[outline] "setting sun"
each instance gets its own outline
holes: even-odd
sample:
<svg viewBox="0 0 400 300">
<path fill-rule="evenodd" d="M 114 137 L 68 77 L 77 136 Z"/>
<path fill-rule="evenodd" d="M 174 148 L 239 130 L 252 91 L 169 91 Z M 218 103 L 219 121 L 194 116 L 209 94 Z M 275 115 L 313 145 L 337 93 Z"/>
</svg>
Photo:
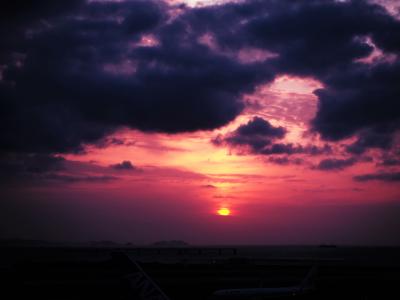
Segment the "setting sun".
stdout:
<svg viewBox="0 0 400 300">
<path fill-rule="evenodd" d="M 220 208 L 217 212 L 218 215 L 223 216 L 228 216 L 232 213 L 231 212 L 228 208 Z"/>
</svg>

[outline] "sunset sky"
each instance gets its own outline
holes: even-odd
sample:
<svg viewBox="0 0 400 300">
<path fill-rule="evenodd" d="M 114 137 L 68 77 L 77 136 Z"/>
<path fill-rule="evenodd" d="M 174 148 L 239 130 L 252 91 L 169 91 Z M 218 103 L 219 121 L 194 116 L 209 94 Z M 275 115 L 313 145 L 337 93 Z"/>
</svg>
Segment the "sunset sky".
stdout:
<svg viewBox="0 0 400 300">
<path fill-rule="evenodd" d="M 0 153 L 0 238 L 18 238 L 63 241 L 109 240 L 145 244 L 161 240 L 184 240 L 192 244 L 297 244 L 400 245 L 400 6 L 394 1 L 274 0 L 210 1 L 164 1 L 118 0 L 28 1 L 18 0 L 0 10 Z"/>
</svg>

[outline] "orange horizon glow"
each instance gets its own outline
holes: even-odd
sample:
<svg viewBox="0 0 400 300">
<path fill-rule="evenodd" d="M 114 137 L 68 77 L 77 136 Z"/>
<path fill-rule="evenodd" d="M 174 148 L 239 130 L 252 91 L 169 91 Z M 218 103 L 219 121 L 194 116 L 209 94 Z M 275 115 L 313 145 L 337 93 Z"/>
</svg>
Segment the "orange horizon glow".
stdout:
<svg viewBox="0 0 400 300">
<path fill-rule="evenodd" d="M 329 172 L 319 170 L 315 167 L 320 161 L 330 157 L 326 155 L 306 157 L 302 154 L 287 156 L 288 160 L 299 159 L 300 163 L 279 165 L 269 162 L 269 156 L 247 153 L 245 149 L 214 146 L 210 141 L 217 136 L 229 134 L 256 116 L 266 119 L 274 126 L 283 126 L 289 131 L 281 142 L 305 146 L 310 145 L 323 146 L 326 142 L 321 141 L 318 136 L 308 133 L 310 120 L 314 117 L 317 109 L 317 99 L 313 91 L 324 86 L 312 78 L 301 78 L 288 75 L 282 75 L 269 84 L 261 85 L 248 100 L 254 104 L 234 120 L 223 127 L 210 131 L 175 134 L 150 133 L 124 128 L 107 137 L 105 141 L 114 139 L 125 141 L 121 144 L 111 144 L 104 147 L 87 146 L 84 154 L 69 154 L 64 156 L 68 161 L 73 161 L 76 169 L 81 162 L 80 173 L 85 172 L 85 176 L 96 175 L 98 171 L 124 180 L 107 182 L 107 187 L 120 189 L 132 197 L 144 196 L 149 193 L 148 185 L 154 185 L 154 189 L 172 194 L 177 191 L 196 191 L 196 195 L 187 196 L 195 203 L 212 209 L 206 214 L 217 216 L 235 216 L 235 220 L 240 220 L 251 213 L 253 207 L 267 202 L 271 205 L 303 205 L 317 202 L 320 203 L 361 203 L 381 201 L 383 194 L 386 201 L 394 201 L 399 196 L 399 189 L 395 186 L 372 181 L 367 187 L 364 183 L 352 181 L 352 175 L 373 173 L 376 167 L 374 161 L 365 161 L 344 170 L 337 170 Z M 109 166 L 128 160 L 135 166 L 135 170 L 117 171 Z M 347 140 L 341 146 L 330 144 L 334 152 L 339 154 L 344 144 L 353 144 L 356 140 Z M 241 205 L 240 214 L 230 209 L 233 200 L 235 207 Z M 277 157 L 285 159 L 285 154 Z M 132 189 L 133 183 L 137 188 Z"/>
</svg>

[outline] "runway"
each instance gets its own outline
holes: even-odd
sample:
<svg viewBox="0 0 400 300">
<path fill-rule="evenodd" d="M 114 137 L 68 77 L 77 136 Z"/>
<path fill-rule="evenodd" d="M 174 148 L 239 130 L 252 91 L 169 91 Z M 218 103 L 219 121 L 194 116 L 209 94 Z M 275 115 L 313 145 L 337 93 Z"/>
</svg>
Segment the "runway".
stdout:
<svg viewBox="0 0 400 300">
<path fill-rule="evenodd" d="M 166 248 L 142 247 L 115 248 L 111 247 L 96 248 L 92 247 L 1 247 L 0 277 L 5 288 L 4 293 L 11 292 L 15 299 L 37 298 L 46 299 L 139 299 L 126 283 L 124 277 L 129 270 L 112 259 L 111 254 L 116 251 L 122 251 L 137 262 L 171 300 L 192 299 L 211 299 L 211 294 L 218 289 L 270 287 L 282 287 L 298 284 L 313 265 L 318 265 L 318 273 L 315 280 L 316 291 L 300 299 L 341 299 L 345 297 L 352 299 L 388 299 L 391 294 L 397 292 L 400 281 L 400 252 L 398 248 L 334 247 L 254 246 L 205 247 Z"/>
</svg>

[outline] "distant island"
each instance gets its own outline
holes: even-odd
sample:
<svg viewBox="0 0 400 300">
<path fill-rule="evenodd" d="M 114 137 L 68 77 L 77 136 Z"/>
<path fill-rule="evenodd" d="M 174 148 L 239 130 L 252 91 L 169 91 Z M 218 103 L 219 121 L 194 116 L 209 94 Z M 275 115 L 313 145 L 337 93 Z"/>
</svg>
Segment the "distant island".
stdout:
<svg viewBox="0 0 400 300">
<path fill-rule="evenodd" d="M 163 247 L 181 247 L 188 246 L 190 245 L 186 242 L 181 240 L 172 240 L 168 241 L 158 241 L 152 244 L 152 246 Z"/>
<path fill-rule="evenodd" d="M 106 240 L 102 240 L 104 241 L 94 241 L 90 242 L 90 246 L 95 247 L 115 247 L 122 246 L 118 243 L 113 241 Z"/>
<path fill-rule="evenodd" d="M 322 248 L 337 248 L 337 245 L 333 244 L 320 244 L 319 247 Z"/>
</svg>

